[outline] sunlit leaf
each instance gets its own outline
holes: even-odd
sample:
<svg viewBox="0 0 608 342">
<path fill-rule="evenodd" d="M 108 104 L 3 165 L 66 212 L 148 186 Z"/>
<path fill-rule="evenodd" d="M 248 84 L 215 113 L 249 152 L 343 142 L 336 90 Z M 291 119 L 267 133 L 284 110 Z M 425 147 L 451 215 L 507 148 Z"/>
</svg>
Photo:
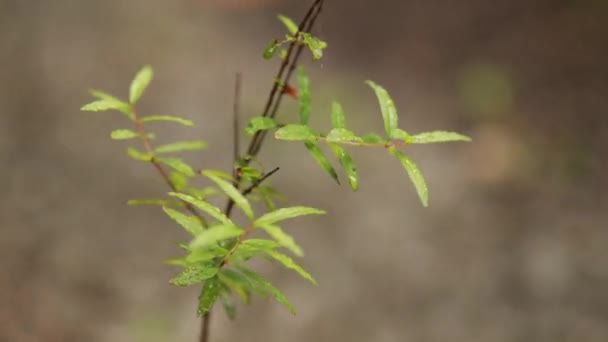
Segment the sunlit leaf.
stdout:
<svg viewBox="0 0 608 342">
<path fill-rule="evenodd" d="M 245 130 L 248 135 L 252 135 L 261 130 L 265 130 L 275 128 L 277 125 L 273 118 L 265 117 L 257 116 L 259 117 L 253 117 L 249 122 Z"/>
<path fill-rule="evenodd" d="M 119 111 L 126 115 L 128 118 L 133 119 L 133 115 L 131 107 L 128 103 L 121 100 L 109 94 L 99 90 L 92 89 L 88 91 L 92 96 L 103 101 L 99 101 L 105 103 L 103 106 L 100 102 L 99 104 L 91 106 L 101 108 L 106 107 L 107 109 L 102 110 L 109 110 L 111 109 Z M 93 111 L 98 111 L 97 109 Z"/>
<path fill-rule="evenodd" d="M 220 187 L 225 194 L 234 201 L 234 202 L 245 214 L 250 220 L 254 220 L 254 214 L 253 210 L 246 197 L 237 189 L 230 183 L 214 174 L 206 171 L 202 171 L 201 174 L 207 177 L 215 183 L 219 187 Z"/>
<path fill-rule="evenodd" d="M 363 142 L 369 144 L 379 144 L 388 142 L 386 140 L 386 139 L 375 133 L 369 133 L 362 137 Z"/>
<path fill-rule="evenodd" d="M 267 224 L 260 227 L 262 229 L 277 242 L 280 246 L 285 248 L 292 252 L 295 255 L 300 257 L 304 255 L 302 248 L 295 242 L 294 238 L 286 233 L 278 226 L 270 224 Z"/>
<path fill-rule="evenodd" d="M 359 185 L 359 178 L 356 169 L 356 167 L 351 157 L 346 150 L 342 147 L 336 144 L 329 144 L 330 147 L 336 158 L 342 166 L 348 179 L 350 185 L 353 190 L 357 192 Z"/>
<path fill-rule="evenodd" d="M 175 190 L 180 192 L 185 189 L 188 184 L 188 177 L 182 173 L 180 172 L 174 171 L 170 173 L 169 178 L 170 182 L 172 183 L 175 188 Z"/>
<path fill-rule="evenodd" d="M 188 151 L 201 150 L 207 148 L 207 143 L 204 141 L 198 140 L 196 141 L 182 141 L 168 144 L 159 146 L 155 148 L 155 152 L 160 154 L 161 153 L 170 153 L 175 152 Z"/>
<path fill-rule="evenodd" d="M 147 116 L 140 119 L 140 121 L 144 123 L 147 122 L 162 121 L 169 122 L 173 122 L 181 124 L 185 126 L 194 126 L 194 123 L 190 120 L 174 116 L 164 115 L 155 115 L 151 116 Z"/>
<path fill-rule="evenodd" d="M 313 139 L 316 137 L 316 133 L 311 129 L 305 125 L 293 124 L 288 124 L 281 128 L 276 131 L 274 135 L 276 139 L 282 140 L 297 141 L 302 140 Z"/>
<path fill-rule="evenodd" d="M 358 143 L 364 141 L 359 137 L 358 137 L 351 131 L 347 129 L 343 128 L 334 128 L 327 134 L 326 139 L 327 142 L 342 143 Z"/>
<path fill-rule="evenodd" d="M 250 282 L 251 286 L 259 291 L 263 291 L 267 293 L 276 299 L 280 303 L 284 305 L 289 311 L 295 314 L 295 309 L 284 294 L 279 290 L 272 285 L 269 281 L 263 278 L 258 274 L 252 270 L 243 266 L 237 266 L 238 270 L 244 274 Z"/>
<path fill-rule="evenodd" d="M 392 139 L 396 140 L 407 141 L 410 137 L 410 135 L 405 131 L 401 129 L 397 128 L 396 128 L 392 130 L 392 135 L 391 133 Z"/>
<path fill-rule="evenodd" d="M 384 123 L 385 131 L 387 139 L 393 139 L 392 134 L 394 129 L 398 127 L 398 116 L 396 108 L 394 103 L 392 99 L 386 90 L 382 87 L 371 81 L 366 81 L 367 84 L 374 90 L 379 102 Z"/>
<path fill-rule="evenodd" d="M 129 101 L 131 104 L 135 104 L 141 96 L 151 81 L 153 77 L 153 70 L 150 65 L 146 65 L 138 72 L 131 83 L 129 91 Z"/>
<path fill-rule="evenodd" d="M 344 113 L 342 107 L 338 102 L 334 101 L 332 104 L 332 117 L 331 115 L 333 129 L 334 128 L 345 128 L 345 118 Z"/>
<path fill-rule="evenodd" d="M 182 160 L 177 158 L 157 158 L 156 160 L 170 167 L 179 172 L 180 172 L 189 177 L 194 177 L 195 173 L 191 166 L 190 166 Z"/>
<path fill-rule="evenodd" d="M 305 125 L 308 123 L 309 118 L 311 111 L 311 99 L 310 84 L 308 76 L 307 76 L 303 67 L 298 67 L 298 80 L 300 104 L 299 113 L 300 120 L 300 124 Z"/>
<path fill-rule="evenodd" d="M 177 197 L 191 204 L 197 208 L 205 212 L 223 224 L 227 226 L 235 226 L 235 224 L 223 213 L 221 209 L 209 203 L 191 196 L 185 194 L 170 192 L 169 195 L 172 196 Z"/>
<path fill-rule="evenodd" d="M 305 270 L 299 265 L 290 257 L 275 250 L 264 250 L 264 252 L 282 264 L 287 268 L 295 271 L 301 276 L 315 285 L 319 285 L 318 284 L 315 279 Z"/>
<path fill-rule="evenodd" d="M 217 245 L 209 245 L 205 247 L 193 250 L 185 259 L 185 261 L 188 265 L 198 263 L 205 261 L 210 261 L 216 258 L 222 258 L 229 254 L 229 250 L 226 249 Z"/>
<path fill-rule="evenodd" d="M 326 171 L 338 184 L 340 184 L 337 173 L 320 148 L 316 142 L 310 141 L 305 141 L 305 146 L 309 151 L 311 155 L 322 169 Z"/>
<path fill-rule="evenodd" d="M 295 35 L 298 31 L 298 26 L 293 20 L 286 16 L 278 14 L 278 18 L 285 26 L 288 30 L 291 35 Z"/>
<path fill-rule="evenodd" d="M 261 227 L 281 221 L 305 215 L 314 215 L 325 214 L 325 211 L 316 208 L 300 206 L 295 206 L 293 207 L 281 208 L 271 212 L 265 214 L 254 221 L 254 227 Z"/>
<path fill-rule="evenodd" d="M 111 132 L 111 139 L 116 140 L 123 140 L 130 139 L 138 137 L 137 133 L 131 130 L 127 129 L 118 129 Z"/>
<path fill-rule="evenodd" d="M 150 161 L 152 160 L 152 156 L 146 153 L 141 152 L 134 148 L 128 146 L 127 150 L 127 154 L 132 158 L 136 160 L 143 161 Z"/>
<path fill-rule="evenodd" d="M 202 248 L 230 238 L 236 237 L 244 233 L 245 231 L 233 225 L 216 225 L 204 230 L 203 232 L 199 234 L 190 242 L 189 246 L 193 249 Z"/>
<path fill-rule="evenodd" d="M 192 285 L 203 282 L 205 280 L 213 277 L 217 274 L 219 270 L 219 266 L 214 263 L 211 262 L 207 263 L 200 263 L 186 268 L 177 276 L 170 281 L 170 283 L 176 286 L 187 286 Z"/>
<path fill-rule="evenodd" d="M 421 172 L 415 163 L 404 154 L 393 146 L 390 146 L 388 150 L 390 154 L 397 157 L 408 174 L 416 189 L 418 195 L 424 207 L 428 207 L 428 189 L 425 181 L 423 176 Z"/>
<path fill-rule="evenodd" d="M 203 233 L 204 229 L 202 224 L 198 218 L 191 216 L 186 215 L 178 211 L 165 207 L 163 207 L 163 211 L 173 220 L 185 229 L 190 234 L 195 237 L 202 233 Z"/>
<path fill-rule="evenodd" d="M 214 277 L 207 280 L 204 285 L 198 298 L 199 302 L 197 313 L 201 316 L 210 312 L 213 306 L 221 292 L 222 288 L 220 283 L 217 277 Z"/>
<path fill-rule="evenodd" d="M 471 138 L 467 136 L 454 132 L 442 131 L 434 131 L 432 132 L 426 132 L 417 134 L 410 136 L 407 142 L 413 144 L 425 144 L 429 143 L 450 142 L 459 141 L 470 142 Z"/>
</svg>

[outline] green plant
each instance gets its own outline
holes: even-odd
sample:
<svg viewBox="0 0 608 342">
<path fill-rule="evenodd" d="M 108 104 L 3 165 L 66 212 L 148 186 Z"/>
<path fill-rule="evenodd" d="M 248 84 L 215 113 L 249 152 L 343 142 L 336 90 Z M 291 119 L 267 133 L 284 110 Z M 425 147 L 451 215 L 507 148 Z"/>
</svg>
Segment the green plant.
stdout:
<svg viewBox="0 0 608 342">
<path fill-rule="evenodd" d="M 316 280 L 283 251 L 299 257 L 303 255 L 301 247 L 281 228 L 286 220 L 301 216 L 323 214 L 324 210 L 303 206 L 276 208 L 275 201 L 280 193 L 267 183 L 267 179 L 279 168 L 266 172 L 253 164 L 268 131 L 274 131 L 275 140 L 300 141 L 321 168 L 339 183 L 340 176 L 320 147 L 321 143 L 328 145 L 336 160 L 341 166 L 351 188 L 356 191 L 360 185 L 357 170 L 347 148 L 360 147 L 379 147 L 398 160 L 411 179 L 423 206 L 428 206 L 428 191 L 423 175 L 415 163 L 398 148 L 406 145 L 453 141 L 469 141 L 468 137 L 457 133 L 440 131 L 411 134 L 399 128 L 397 110 L 388 92 L 381 86 L 371 81 L 366 82 L 377 95 L 384 125 L 384 134 L 369 133 L 359 136 L 347 128 L 342 105 L 333 101 L 331 113 L 332 130 L 322 134 L 307 124 L 311 113 L 311 95 L 308 78 L 303 68 L 296 66 L 303 49 L 308 48 L 315 60 L 320 58 L 327 44 L 311 34 L 310 30 L 321 10 L 323 0 L 316 0 L 299 26 L 285 16 L 278 16 L 288 29 L 288 33 L 283 41 L 273 40 L 264 52 L 264 58 L 272 58 L 284 43 L 288 45 L 279 55 L 282 62 L 262 115 L 251 118 L 244 130 L 251 138 L 248 150 L 242 154 L 238 151 L 238 101 L 241 78 L 237 78 L 234 121 L 235 133 L 234 167 L 231 174 L 209 169 L 199 170 L 172 155 L 177 152 L 202 150 L 208 146 L 204 141 L 181 141 L 160 146 L 153 146 L 155 136 L 147 127 L 158 121 L 194 126 L 190 120 L 173 116 L 142 116 L 135 107 L 154 76 L 151 66 L 146 66 L 137 73 L 130 86 L 128 102 L 98 90 L 90 90 L 91 95 L 97 99 L 82 107 L 83 111 L 104 111 L 115 110 L 124 114 L 132 125 L 131 129 L 117 129 L 110 133 L 113 140 L 138 139 L 144 150 L 129 147 L 126 152 L 132 159 L 152 164 L 171 189 L 165 199 L 135 199 L 128 201 L 130 205 L 152 204 L 161 206 L 163 211 L 190 235 L 190 241 L 179 245 L 186 255 L 166 261 L 171 265 L 181 267 L 182 271 L 169 282 L 177 286 L 201 285 L 202 289 L 198 300 L 198 313 L 203 316 L 201 341 L 207 341 L 210 311 L 218 299 L 231 319 L 236 316 L 235 295 L 247 304 L 252 293 L 273 297 L 291 312 L 296 312 L 285 295 L 245 263 L 254 257 L 273 260 L 294 271 L 313 284 L 317 284 Z M 285 93 L 299 100 L 299 121 L 295 123 L 279 123 L 276 119 L 277 110 Z M 207 201 L 210 196 L 224 195 L 228 202 L 223 210 Z M 245 222 L 235 222 L 230 216 L 235 205 L 241 210 L 246 218 Z M 201 176 L 210 182 L 210 186 L 200 187 L 193 184 L 193 179 Z M 265 213 L 256 213 L 252 203 L 260 200 L 265 206 Z M 254 230 L 263 230 L 269 238 L 249 238 Z M 298 90 L 291 86 L 289 80 L 296 67 Z"/>
</svg>

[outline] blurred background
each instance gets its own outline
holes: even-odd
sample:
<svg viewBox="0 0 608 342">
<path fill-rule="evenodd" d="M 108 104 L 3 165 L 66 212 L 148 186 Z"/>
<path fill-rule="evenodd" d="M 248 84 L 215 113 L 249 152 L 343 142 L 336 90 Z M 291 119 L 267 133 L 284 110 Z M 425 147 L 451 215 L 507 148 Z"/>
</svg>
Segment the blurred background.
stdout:
<svg viewBox="0 0 608 342">
<path fill-rule="evenodd" d="M 604 0 L 418 1 L 366 1 L 328 0 L 314 32 L 330 44 L 321 63 L 302 58 L 313 80 L 313 126 L 327 129 L 332 99 L 341 101 L 354 132 L 383 131 L 375 94 L 362 82 L 369 78 L 385 86 L 396 100 L 402 128 L 411 133 L 441 128 L 471 135 L 474 143 L 407 147 L 428 180 L 431 206 L 423 210 L 402 167 L 381 150 L 353 149 L 363 185 L 357 193 L 336 185 L 315 164 L 300 144 L 268 141 L 259 159 L 267 168 L 282 167 L 271 181 L 287 195 L 286 205 L 310 205 L 327 209 L 327 216 L 295 220 L 284 227 L 299 240 L 308 255 L 300 261 L 319 281 L 318 289 L 276 264 L 255 266 L 287 294 L 299 312 L 294 317 L 277 303 L 256 297 L 251 307 L 239 306 L 237 321 L 230 322 L 220 308 L 216 308 L 211 329 L 212 342 L 231 341 L 608 341 L 608 164 L 604 155 L 608 146 L 608 2 Z M 167 282 L 178 271 L 162 262 L 181 253 L 174 243 L 188 237 L 156 207 L 126 207 L 128 198 L 157 196 L 168 190 L 151 166 L 131 161 L 124 152 L 126 144 L 109 141 L 109 131 L 129 125 L 119 113 L 80 113 L 79 108 L 91 99 L 86 90 L 95 87 L 126 99 L 130 79 L 144 63 L 155 67 L 155 79 L 140 102 L 140 113 L 182 115 L 197 122 L 195 129 L 157 124 L 160 141 L 201 138 L 211 143 L 208 151 L 183 155 L 196 166 L 229 170 L 232 150 L 230 133 L 234 75 L 243 72 L 243 117 L 260 115 L 279 61 L 264 61 L 260 55 L 270 39 L 283 37 L 284 28 L 275 18 L 279 12 L 300 21 L 311 1 L 279 0 L 66 0 L 44 1 L 0 0 L 0 341 L 196 341 L 199 327 L 195 302 L 200 288 L 175 288 Z M 286 121 L 296 121 L 296 102 L 286 98 L 279 117 Z"/>
</svg>

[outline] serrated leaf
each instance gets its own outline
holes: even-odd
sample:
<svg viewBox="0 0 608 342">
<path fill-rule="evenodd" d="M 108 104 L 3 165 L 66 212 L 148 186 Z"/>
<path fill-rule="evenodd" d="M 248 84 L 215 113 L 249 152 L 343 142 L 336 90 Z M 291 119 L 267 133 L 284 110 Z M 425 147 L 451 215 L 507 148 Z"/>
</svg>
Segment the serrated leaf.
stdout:
<svg viewBox="0 0 608 342">
<path fill-rule="evenodd" d="M 155 148 L 155 152 L 160 154 L 165 153 L 169 153 L 185 151 L 203 150 L 203 149 L 207 148 L 207 143 L 204 141 L 198 140 L 196 141 L 181 141 L 173 143 L 162 145 Z"/>
<path fill-rule="evenodd" d="M 206 171 L 202 171 L 201 174 L 207 177 L 215 183 L 228 197 L 232 199 L 237 206 L 241 209 L 250 220 L 253 220 L 255 216 L 253 210 L 246 197 L 237 189 L 230 183 L 212 173 Z"/>
<path fill-rule="evenodd" d="M 279 45 L 276 39 L 274 39 L 270 41 L 263 53 L 263 58 L 266 59 L 271 59 L 275 54 Z"/>
<path fill-rule="evenodd" d="M 203 225 L 198 218 L 186 215 L 180 212 L 167 207 L 163 207 L 163 211 L 173 220 L 181 226 L 190 234 L 194 237 L 198 236 L 199 234 L 203 233 L 204 229 Z"/>
<path fill-rule="evenodd" d="M 337 173 L 326 157 L 323 152 L 318 145 L 318 144 L 312 141 L 305 141 L 305 146 L 309 151 L 311 155 L 322 169 L 326 171 L 338 184 L 340 184 Z"/>
<path fill-rule="evenodd" d="M 207 202 L 198 199 L 189 195 L 178 193 L 170 192 L 169 195 L 172 196 L 177 197 L 201 210 L 205 212 L 226 226 L 235 226 L 235 224 L 223 213 L 221 209 Z"/>
<path fill-rule="evenodd" d="M 153 77 L 153 70 L 150 65 L 146 65 L 136 74 L 130 86 L 129 93 L 129 102 L 134 105 L 139 99 L 151 81 Z"/>
<path fill-rule="evenodd" d="M 252 135 L 261 130 L 266 130 L 271 129 L 276 127 L 277 125 L 274 119 L 267 117 L 263 117 L 259 116 L 257 117 L 253 117 L 249 122 L 245 130 L 248 135 Z"/>
<path fill-rule="evenodd" d="M 356 167 L 351 157 L 346 150 L 342 147 L 336 144 L 329 144 L 330 147 L 336 158 L 342 166 L 348 179 L 350 185 L 353 190 L 357 192 L 359 185 L 359 178 L 356 169 Z"/>
<path fill-rule="evenodd" d="M 156 160 L 189 177 L 194 177 L 195 173 L 193 169 L 186 163 L 182 160 L 178 158 L 157 158 Z"/>
<path fill-rule="evenodd" d="M 325 214 L 325 211 L 316 208 L 300 206 L 295 206 L 293 207 L 281 208 L 277 210 L 267 213 L 257 219 L 253 223 L 255 227 L 261 227 L 281 221 L 305 215 L 314 215 Z"/>
<path fill-rule="evenodd" d="M 199 302 L 197 313 L 201 316 L 210 312 L 213 306 L 220 294 L 222 289 L 221 285 L 217 277 L 215 277 L 207 280 L 204 285 L 198 298 Z"/>
<path fill-rule="evenodd" d="M 389 139 L 393 139 L 392 134 L 394 129 L 398 128 L 398 116 L 396 108 L 394 103 L 392 99 L 386 90 L 382 87 L 373 82 L 369 80 L 365 82 L 374 90 L 380 105 L 382 116 L 383 118 L 386 136 Z"/>
<path fill-rule="evenodd" d="M 132 158 L 136 160 L 142 161 L 146 161 L 148 162 L 152 160 L 152 156 L 146 153 L 141 152 L 134 148 L 128 146 L 127 150 L 127 154 Z"/>
<path fill-rule="evenodd" d="M 175 171 L 170 173 L 169 178 L 170 182 L 172 183 L 175 188 L 175 190 L 180 192 L 185 189 L 188 184 L 188 180 L 187 176 L 180 172 Z"/>
<path fill-rule="evenodd" d="M 173 200 L 153 199 L 142 198 L 140 199 L 132 199 L 128 200 L 127 204 L 131 206 L 140 205 L 157 205 L 164 206 L 183 207 L 183 204 L 181 202 Z"/>
<path fill-rule="evenodd" d="M 314 278 L 305 270 L 299 265 L 290 257 L 275 250 L 264 250 L 264 252 L 282 264 L 287 268 L 293 270 L 305 279 L 309 281 L 313 284 L 318 286 L 318 284 Z"/>
<path fill-rule="evenodd" d="M 225 312 L 227 316 L 230 320 L 234 320 L 236 317 L 236 306 L 232 297 L 230 288 L 226 286 L 226 287 L 220 294 L 220 299 Z"/>
<path fill-rule="evenodd" d="M 332 122 L 332 127 L 335 128 L 345 128 L 345 118 L 344 113 L 342 107 L 338 102 L 334 101 L 332 104 L 332 114 L 331 118 Z"/>
<path fill-rule="evenodd" d="M 214 277 L 219 271 L 219 267 L 217 264 L 209 262 L 210 263 L 202 263 L 191 266 L 186 268 L 177 276 L 170 281 L 171 284 L 177 286 L 187 286 L 192 285 L 203 282 L 207 279 Z"/>
<path fill-rule="evenodd" d="M 161 121 L 169 122 L 173 122 L 181 124 L 185 126 L 194 126 L 194 123 L 190 120 L 174 116 L 164 115 L 154 115 L 152 116 L 147 116 L 140 119 L 142 123 L 148 122 Z"/>
<path fill-rule="evenodd" d="M 421 172 L 415 163 L 404 154 L 393 146 L 390 146 L 388 150 L 390 154 L 397 157 L 408 174 L 410 178 L 414 185 L 418 195 L 424 207 L 428 207 L 428 189 L 424 178 Z"/>
<path fill-rule="evenodd" d="M 285 26 L 288 30 L 291 35 L 295 35 L 298 31 L 298 26 L 293 20 L 286 16 L 280 14 L 279 13 L 278 18 Z"/>
<path fill-rule="evenodd" d="M 379 144 L 388 142 L 386 140 L 386 139 L 375 133 L 369 133 L 362 137 L 363 142 L 369 144 Z"/>
<path fill-rule="evenodd" d="M 363 141 L 360 137 L 358 137 L 351 131 L 347 129 L 343 128 L 334 128 L 326 135 L 326 141 L 332 143 L 359 143 Z"/>
<path fill-rule="evenodd" d="M 392 135 L 391 133 L 392 139 L 396 140 L 407 141 L 410 137 L 410 135 L 405 131 L 401 129 L 397 128 L 396 128 L 392 130 Z"/>
<path fill-rule="evenodd" d="M 127 129 L 118 129 L 111 132 L 111 139 L 116 140 L 123 140 L 130 139 L 138 137 L 137 133 L 131 130 Z"/>
<path fill-rule="evenodd" d="M 430 132 L 425 132 L 417 134 L 411 136 L 407 139 L 407 143 L 416 144 L 437 143 L 444 142 L 448 142 L 461 141 L 470 142 L 471 138 L 467 136 L 454 132 L 442 131 L 434 131 Z"/>
<path fill-rule="evenodd" d="M 254 289 L 258 289 L 267 293 L 276 299 L 280 303 L 284 305 L 289 311 L 295 314 L 295 309 L 284 294 L 279 290 L 272 285 L 269 281 L 263 278 L 258 274 L 252 270 L 243 266 L 237 266 L 238 270 L 244 274 L 249 280 L 251 285 Z"/>
<path fill-rule="evenodd" d="M 292 252 L 295 255 L 300 257 L 304 255 L 302 248 L 295 242 L 294 238 L 286 233 L 278 226 L 270 224 L 267 224 L 260 227 L 262 229 L 277 242 L 280 246 L 285 248 Z"/>
<path fill-rule="evenodd" d="M 311 101 L 310 82 L 307 76 L 303 67 L 298 67 L 298 77 L 299 95 L 300 93 L 299 100 L 300 107 L 299 110 L 300 124 L 305 125 L 308 123 L 311 110 Z"/>
<path fill-rule="evenodd" d="M 131 107 L 128 103 L 121 100 L 109 94 L 99 90 L 92 89 L 88 91 L 92 96 L 100 100 L 103 100 L 106 104 L 106 106 L 111 106 L 107 110 L 111 109 L 119 111 L 126 115 L 129 119 L 133 120 L 133 115 Z"/>
<path fill-rule="evenodd" d="M 194 249 L 206 247 L 227 239 L 236 237 L 244 233 L 245 231 L 233 225 L 217 225 L 209 228 L 205 230 L 201 233 L 196 236 L 189 244 L 190 248 Z"/>
<path fill-rule="evenodd" d="M 304 125 L 294 124 L 288 124 L 277 130 L 274 135 L 276 139 L 283 140 L 294 141 L 298 141 L 316 138 L 316 134 L 313 130 L 308 127 Z"/>
</svg>

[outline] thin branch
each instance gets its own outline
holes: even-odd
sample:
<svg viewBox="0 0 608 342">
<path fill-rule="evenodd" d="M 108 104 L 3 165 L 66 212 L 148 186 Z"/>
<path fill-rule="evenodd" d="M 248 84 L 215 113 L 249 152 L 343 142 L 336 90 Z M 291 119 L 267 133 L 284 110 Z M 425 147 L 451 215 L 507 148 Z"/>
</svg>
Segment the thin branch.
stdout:
<svg viewBox="0 0 608 342">
<path fill-rule="evenodd" d="M 240 104 L 241 93 L 242 83 L 242 76 L 240 72 L 235 75 L 234 101 L 233 106 L 233 168 L 240 157 L 240 150 L 239 146 L 240 142 L 239 120 Z M 236 176 L 236 169 L 234 172 L 234 176 Z"/>
<path fill-rule="evenodd" d="M 256 188 L 265 180 L 271 176 L 275 173 L 281 168 L 277 167 L 271 171 L 267 173 L 262 177 L 252 184 L 250 186 L 244 190 L 242 192 L 243 195 L 247 195 L 253 191 Z"/>
</svg>

